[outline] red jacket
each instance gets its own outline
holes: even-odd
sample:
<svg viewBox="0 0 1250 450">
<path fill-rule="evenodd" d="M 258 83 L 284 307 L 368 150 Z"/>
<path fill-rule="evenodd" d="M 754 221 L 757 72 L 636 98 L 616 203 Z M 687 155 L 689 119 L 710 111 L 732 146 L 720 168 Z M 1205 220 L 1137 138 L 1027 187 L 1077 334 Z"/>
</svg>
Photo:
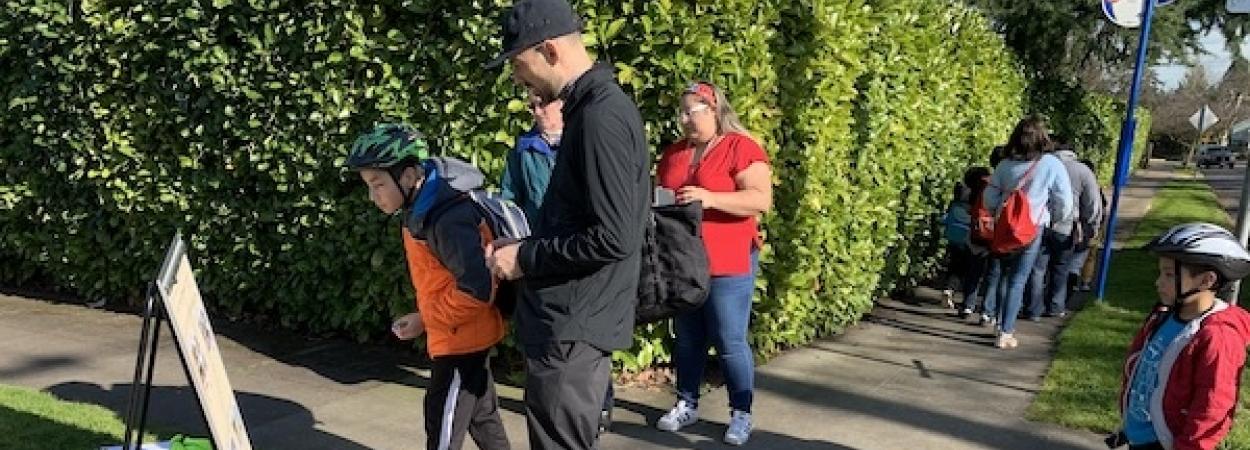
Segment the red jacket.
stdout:
<svg viewBox="0 0 1250 450">
<path fill-rule="evenodd" d="M 1245 361 L 1247 345 L 1250 341 L 1250 314 L 1239 307 L 1218 300 L 1211 311 L 1187 324 L 1171 345 L 1165 351 L 1159 366 L 1159 381 L 1151 401 L 1151 416 L 1165 419 L 1154 423 L 1156 434 L 1164 448 L 1171 450 L 1214 450 L 1231 428 L 1237 400 L 1241 370 Z M 1148 317 L 1132 342 L 1122 376 L 1120 411 L 1126 408 L 1128 391 L 1140 353 L 1162 321 L 1170 318 L 1166 310 L 1158 309 Z"/>
</svg>

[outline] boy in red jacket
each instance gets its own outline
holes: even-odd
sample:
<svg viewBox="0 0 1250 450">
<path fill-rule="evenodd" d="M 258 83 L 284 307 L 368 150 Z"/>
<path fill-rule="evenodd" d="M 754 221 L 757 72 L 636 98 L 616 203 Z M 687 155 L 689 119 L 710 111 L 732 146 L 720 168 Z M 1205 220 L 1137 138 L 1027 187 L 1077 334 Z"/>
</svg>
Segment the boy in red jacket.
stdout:
<svg viewBox="0 0 1250 450">
<path fill-rule="evenodd" d="M 1107 440 L 1112 449 L 1127 443 L 1132 450 L 1214 450 L 1231 428 L 1239 387 L 1239 376 L 1245 361 L 1247 345 L 1250 341 L 1250 314 L 1216 297 L 1225 286 L 1250 274 L 1250 255 L 1232 234 L 1218 226 L 1202 223 L 1190 223 L 1174 227 L 1147 244 L 1146 249 L 1159 255 L 1159 275 L 1156 282 L 1160 301 L 1132 342 L 1125 365 L 1121 393 L 1122 431 Z"/>
</svg>

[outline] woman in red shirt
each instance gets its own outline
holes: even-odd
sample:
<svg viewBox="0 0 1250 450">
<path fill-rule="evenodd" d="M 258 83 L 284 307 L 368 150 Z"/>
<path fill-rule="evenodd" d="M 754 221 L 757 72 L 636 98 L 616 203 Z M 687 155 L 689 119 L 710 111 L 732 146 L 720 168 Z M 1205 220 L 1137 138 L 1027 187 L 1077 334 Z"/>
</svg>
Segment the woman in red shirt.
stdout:
<svg viewBox="0 0 1250 450">
<path fill-rule="evenodd" d="M 701 308 L 675 318 L 676 344 L 674 355 L 677 374 L 677 405 L 656 423 L 661 430 L 674 431 L 698 421 L 697 403 L 709 343 L 715 346 L 725 375 L 731 409 L 729 426 L 724 436 L 725 442 L 740 446 L 747 441 L 752 430 L 751 407 L 753 392 L 753 353 L 746 341 L 760 244 L 757 217 L 772 207 L 771 171 L 767 156 L 758 143 L 742 126 L 723 92 L 708 82 L 695 82 L 684 92 L 678 115 L 686 137 L 665 149 L 658 166 L 659 186 L 675 191 L 678 203 L 701 202 L 704 209 L 702 234 L 708 253 L 712 278 L 709 298 Z"/>
</svg>

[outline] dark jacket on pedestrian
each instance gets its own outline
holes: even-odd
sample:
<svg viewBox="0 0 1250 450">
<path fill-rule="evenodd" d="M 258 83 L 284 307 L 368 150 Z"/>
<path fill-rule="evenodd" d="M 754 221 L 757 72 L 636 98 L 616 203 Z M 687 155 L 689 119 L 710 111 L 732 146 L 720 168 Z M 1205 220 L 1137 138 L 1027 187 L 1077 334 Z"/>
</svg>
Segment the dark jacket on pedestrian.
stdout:
<svg viewBox="0 0 1250 450">
<path fill-rule="evenodd" d="M 534 235 L 520 245 L 518 260 L 523 276 L 522 298 L 516 310 L 518 339 L 528 348 L 557 342 L 582 341 L 606 352 L 631 346 L 640 267 L 640 255 L 650 197 L 650 161 L 641 116 L 634 102 L 622 91 L 609 67 L 598 64 L 563 90 L 565 128 L 548 189 L 534 225 Z"/>
</svg>

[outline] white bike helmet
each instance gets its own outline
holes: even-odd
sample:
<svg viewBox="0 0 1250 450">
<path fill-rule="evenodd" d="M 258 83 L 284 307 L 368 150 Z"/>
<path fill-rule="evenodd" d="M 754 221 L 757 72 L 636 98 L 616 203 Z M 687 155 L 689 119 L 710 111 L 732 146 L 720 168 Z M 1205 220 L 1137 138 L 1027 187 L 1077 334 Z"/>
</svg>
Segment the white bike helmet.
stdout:
<svg viewBox="0 0 1250 450">
<path fill-rule="evenodd" d="M 1214 290 L 1218 291 L 1224 284 L 1250 276 L 1250 253 L 1243 247 L 1235 236 L 1224 228 L 1208 223 L 1195 222 L 1175 226 L 1149 242 L 1144 248 L 1159 255 L 1178 261 L 1177 271 L 1182 264 L 1210 267 L 1216 271 L 1220 279 Z M 1178 297 L 1179 302 L 1198 291 L 1180 292 L 1180 276 L 1176 277 Z"/>
</svg>

